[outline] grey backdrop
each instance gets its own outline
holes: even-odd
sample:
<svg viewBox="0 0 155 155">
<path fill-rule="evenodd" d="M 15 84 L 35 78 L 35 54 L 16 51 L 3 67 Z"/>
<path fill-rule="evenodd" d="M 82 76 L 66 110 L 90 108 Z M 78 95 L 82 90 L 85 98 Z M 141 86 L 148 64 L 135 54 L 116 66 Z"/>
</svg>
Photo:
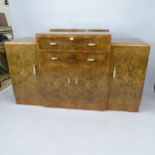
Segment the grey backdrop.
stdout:
<svg viewBox="0 0 155 155">
<path fill-rule="evenodd" d="M 43 32 L 47 31 L 50 27 L 57 28 L 93 28 L 100 28 L 105 27 L 110 29 L 112 34 L 125 34 L 136 37 L 140 38 L 150 43 L 152 47 L 149 61 L 147 77 L 145 84 L 145 89 L 149 88 L 153 92 L 153 85 L 155 81 L 155 45 L 155 0 L 10 0 L 10 9 L 11 19 L 16 39 L 17 38 L 34 36 L 38 32 Z"/>
</svg>

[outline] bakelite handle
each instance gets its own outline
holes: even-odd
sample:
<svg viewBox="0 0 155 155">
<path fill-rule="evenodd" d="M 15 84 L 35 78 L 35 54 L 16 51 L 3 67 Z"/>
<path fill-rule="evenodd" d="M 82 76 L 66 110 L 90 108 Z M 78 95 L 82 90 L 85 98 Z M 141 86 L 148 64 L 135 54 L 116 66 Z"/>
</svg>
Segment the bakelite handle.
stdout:
<svg viewBox="0 0 155 155">
<path fill-rule="evenodd" d="M 32 66 L 34 76 L 36 76 L 36 65 L 34 63 Z"/>
<path fill-rule="evenodd" d="M 88 43 L 88 46 L 92 46 L 90 47 L 96 46 L 96 43 Z"/>
<path fill-rule="evenodd" d="M 116 67 L 114 67 L 113 72 L 113 81 L 116 77 Z"/>
<path fill-rule="evenodd" d="M 50 42 L 49 45 L 52 46 L 57 46 L 59 44 L 55 42 Z"/>
<path fill-rule="evenodd" d="M 58 61 L 60 59 L 57 57 L 51 57 L 50 60 L 53 61 Z"/>
<path fill-rule="evenodd" d="M 87 61 L 90 62 L 95 62 L 96 61 L 95 58 L 87 58 Z"/>
</svg>

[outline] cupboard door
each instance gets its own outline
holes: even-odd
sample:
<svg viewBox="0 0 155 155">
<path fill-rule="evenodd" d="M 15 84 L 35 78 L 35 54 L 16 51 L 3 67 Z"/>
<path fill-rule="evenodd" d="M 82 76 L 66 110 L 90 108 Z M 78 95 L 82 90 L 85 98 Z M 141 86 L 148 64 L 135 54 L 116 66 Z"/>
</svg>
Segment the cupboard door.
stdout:
<svg viewBox="0 0 155 155">
<path fill-rule="evenodd" d="M 17 103 L 36 104 L 40 104 L 41 102 L 41 94 L 40 89 L 39 78 L 37 73 L 37 69 L 36 52 L 36 46 L 32 44 L 7 44 L 6 47 L 7 54 L 9 66 L 12 82 L 15 95 L 17 102 Z"/>
<path fill-rule="evenodd" d="M 67 104 L 70 100 L 70 96 L 72 92 L 69 91 L 69 86 L 71 83 L 70 74 L 69 76 L 70 70 L 66 64 L 65 59 L 66 61 L 66 55 L 62 53 L 39 53 L 39 62 L 40 70 L 41 86 L 44 98 L 44 104 L 45 106 L 60 107 L 67 107 Z"/>
<path fill-rule="evenodd" d="M 73 102 L 76 101 L 76 106 L 83 109 L 89 109 L 100 110 L 104 110 L 106 106 L 107 100 L 108 79 L 108 68 L 103 66 L 97 67 L 98 68 L 94 67 L 83 66 L 80 70 L 76 71 L 75 75 L 73 77 L 74 83 L 72 97 Z"/>
<path fill-rule="evenodd" d="M 24 76 L 25 78 L 24 73 L 25 75 L 24 68 L 24 62 L 22 61 L 23 57 L 23 51 L 20 51 L 20 48 L 17 48 L 17 46 L 11 45 L 7 45 L 6 48 L 8 64 L 9 64 L 9 68 L 11 76 L 14 92 L 16 99 L 17 101 L 19 98 L 22 103 L 24 102 L 24 80 L 25 82 Z"/>
<path fill-rule="evenodd" d="M 143 88 L 145 77 L 148 59 L 149 51 L 149 46 L 114 46 L 112 47 L 111 56 L 111 66 L 110 70 L 111 74 L 110 80 L 109 95 L 109 101 L 107 107 L 110 109 L 114 109 L 132 111 L 138 111 L 142 95 Z"/>
<path fill-rule="evenodd" d="M 54 52 L 52 53 L 39 53 L 40 68 L 41 74 L 41 84 L 44 94 L 44 104 L 48 106 L 84 109 L 91 109 L 102 110 L 105 108 L 105 104 L 107 100 L 108 75 L 108 67 L 103 65 L 107 64 L 107 55 L 96 56 L 92 55 L 87 60 L 87 55 L 69 53 L 62 53 Z M 91 61 L 95 58 L 95 62 Z M 91 59 L 90 63 L 88 61 Z"/>
<path fill-rule="evenodd" d="M 85 109 L 104 110 L 106 106 L 107 100 L 108 79 L 109 74 L 108 63 L 108 54 L 89 53 L 85 53 L 85 54 L 80 53 L 76 55 L 79 57 L 79 62 L 80 62 L 77 67 L 72 68 L 72 77 L 73 81 L 72 90 L 73 88 L 72 95 L 72 102 L 77 104 L 75 104 L 77 108 Z"/>
</svg>

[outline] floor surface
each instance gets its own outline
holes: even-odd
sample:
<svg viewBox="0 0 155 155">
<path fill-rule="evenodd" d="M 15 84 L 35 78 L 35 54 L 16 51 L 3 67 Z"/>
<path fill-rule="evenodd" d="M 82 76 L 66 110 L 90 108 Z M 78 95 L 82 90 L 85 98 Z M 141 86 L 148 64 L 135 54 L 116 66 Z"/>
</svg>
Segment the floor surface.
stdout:
<svg viewBox="0 0 155 155">
<path fill-rule="evenodd" d="M 73 110 L 52 108 L 48 108 L 37 106 L 17 105 L 15 101 L 11 87 L 0 94 L 0 155 L 155 155 L 155 94 L 145 90 L 142 102 L 140 113 L 133 113 L 114 111 L 106 111 L 102 112 L 79 110 Z"/>
</svg>

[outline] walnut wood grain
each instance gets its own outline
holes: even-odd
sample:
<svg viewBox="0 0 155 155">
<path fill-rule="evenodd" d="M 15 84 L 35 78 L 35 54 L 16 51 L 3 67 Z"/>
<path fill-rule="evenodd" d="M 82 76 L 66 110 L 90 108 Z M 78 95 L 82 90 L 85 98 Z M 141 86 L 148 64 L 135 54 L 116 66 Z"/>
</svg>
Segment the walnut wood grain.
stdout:
<svg viewBox="0 0 155 155">
<path fill-rule="evenodd" d="M 144 82 L 145 78 L 146 70 L 148 59 L 150 47 L 148 46 L 123 46 L 119 45 L 121 46 L 112 46 L 111 53 L 111 58 L 110 75 L 110 79 L 109 94 L 107 108 L 110 109 L 124 110 L 131 111 L 138 111 L 139 109 L 140 104 L 142 96 Z M 113 75 L 114 67 L 116 70 L 116 75 L 113 80 Z"/>
<path fill-rule="evenodd" d="M 104 63 L 105 55 L 99 55 L 95 62 L 88 62 L 86 58 L 84 61 L 82 54 L 75 54 L 72 61 L 65 61 L 67 60 L 62 58 L 66 58 L 72 56 L 70 53 L 60 53 L 56 53 L 52 55 L 61 58 L 57 61 L 52 61 L 50 60 L 51 54 L 40 53 L 39 55 L 40 65 L 41 79 L 42 89 L 44 93 L 44 99 L 45 105 L 52 106 L 56 106 L 54 105 L 58 102 L 60 105 L 57 106 L 65 107 L 65 105 L 68 107 L 73 108 L 98 109 L 103 110 L 107 101 L 108 79 L 108 64 L 107 59 Z M 80 59 L 76 61 L 73 60 L 76 60 L 76 58 Z"/>
<path fill-rule="evenodd" d="M 109 60 L 109 56 L 111 40 L 111 35 L 99 35 L 95 34 L 91 35 L 78 35 L 72 34 L 70 35 L 66 34 L 62 35 L 48 34 L 44 35 L 40 34 L 37 34 L 38 54 L 41 81 L 41 89 L 43 90 L 44 100 L 44 104 L 50 106 L 55 106 L 58 102 L 60 107 L 65 107 L 64 105 L 71 108 L 92 109 L 104 110 L 107 100 L 108 83 L 109 67 L 108 68 Z M 49 47 L 49 42 L 53 42 L 58 44 L 58 46 Z M 95 43 L 95 47 L 89 47 L 87 43 Z M 70 40 L 70 38 L 74 38 L 74 40 Z M 84 52 L 86 54 L 81 54 Z"/>
<path fill-rule="evenodd" d="M 37 104 L 41 103 L 41 95 L 39 75 L 34 75 L 33 70 L 33 65 L 36 65 L 37 67 L 36 50 L 36 46 L 31 44 L 21 44 L 13 46 L 15 45 L 13 44 L 8 44 L 7 46 L 6 44 L 7 57 L 8 59 L 10 72 L 13 85 L 14 93 L 16 98 L 21 98 L 22 100 L 23 101 L 19 103 L 23 103 L 30 104 L 27 102 L 25 102 L 25 99 L 30 98 L 35 98 L 34 103 L 32 104 Z"/>
<path fill-rule="evenodd" d="M 115 110 L 134 111 L 132 112 L 138 111 L 140 106 L 142 95 L 145 78 L 150 47 L 150 45 L 139 40 L 131 39 L 113 39 L 111 44 L 111 35 L 106 33 L 86 32 L 64 32 L 54 32 L 49 34 L 37 34 L 36 38 L 37 41 L 25 40 L 14 41 L 6 43 L 6 48 L 10 71 L 13 83 L 14 92 L 15 94 L 17 103 L 24 104 L 33 104 L 51 107 L 73 108 L 78 109 L 107 110 L 105 109 Z M 56 47 L 49 47 L 49 41 L 56 41 L 61 45 Z M 96 47 L 89 47 L 85 46 L 90 42 L 96 43 Z M 33 67 L 32 69 L 33 64 L 36 64 L 36 75 L 34 76 Z M 70 37 L 75 37 L 74 41 L 69 40 Z M 114 74 L 114 67 L 115 69 L 115 77 Z"/>
</svg>

